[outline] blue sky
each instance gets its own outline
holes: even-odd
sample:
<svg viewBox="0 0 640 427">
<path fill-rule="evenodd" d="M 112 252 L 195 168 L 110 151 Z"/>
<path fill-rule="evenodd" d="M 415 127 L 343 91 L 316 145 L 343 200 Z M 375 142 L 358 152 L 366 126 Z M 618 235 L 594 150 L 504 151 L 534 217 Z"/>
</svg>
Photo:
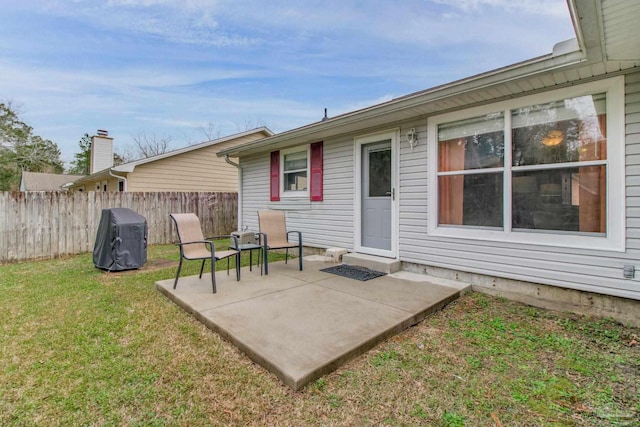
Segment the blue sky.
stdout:
<svg viewBox="0 0 640 427">
<path fill-rule="evenodd" d="M 565 0 L 330 0 L 318 1 L 262 0 L 0 0 L 0 100 L 11 100 L 20 107 L 20 116 L 41 136 L 57 143 L 66 162 L 72 159 L 83 133 L 94 134 L 97 129 L 107 129 L 115 140 L 116 151 L 123 151 L 137 134 L 171 137 L 173 149 L 206 140 L 203 130 L 213 125 L 214 134 L 222 136 L 264 125 L 277 133 L 321 120 L 324 108 L 333 116 L 551 52 L 554 44 L 575 37 Z"/>
</svg>

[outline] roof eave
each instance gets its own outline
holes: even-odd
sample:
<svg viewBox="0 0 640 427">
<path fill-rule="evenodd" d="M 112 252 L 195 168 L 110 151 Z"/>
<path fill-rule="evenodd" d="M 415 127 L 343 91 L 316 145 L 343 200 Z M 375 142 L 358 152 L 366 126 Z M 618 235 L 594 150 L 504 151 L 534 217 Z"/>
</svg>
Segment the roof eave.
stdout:
<svg viewBox="0 0 640 427">
<path fill-rule="evenodd" d="M 90 175 L 84 176 L 84 177 L 69 183 L 69 187 L 72 187 L 77 185 L 81 185 L 89 182 L 93 182 L 97 179 L 100 179 L 104 177 L 109 177 L 109 171 L 113 168 L 108 168 L 94 173 Z"/>
<path fill-rule="evenodd" d="M 214 145 L 220 144 L 250 135 L 262 132 L 268 138 L 275 134 L 265 126 L 262 126 L 257 128 L 219 138 L 185 147 L 161 154 L 114 167 L 114 171 L 123 172 L 132 172 L 137 165 L 159 160 L 176 155 L 195 150 L 208 147 Z"/>
<path fill-rule="evenodd" d="M 268 138 L 223 150 L 216 154 L 220 157 L 226 156 L 235 157 L 260 153 L 276 147 L 281 148 L 289 143 L 294 145 L 302 140 L 310 140 L 336 135 L 343 129 L 357 122 L 367 122 L 376 118 L 384 116 L 388 122 L 395 121 L 394 113 L 436 101 L 492 86 L 497 84 L 527 77 L 584 62 L 587 58 L 583 52 L 577 48 L 577 44 L 569 41 L 557 44 L 554 53 L 532 59 L 422 91 L 411 94 L 369 107 L 344 114 L 324 121 L 312 123 L 308 125 L 278 134 Z M 568 51 L 573 46 L 576 50 Z"/>
</svg>

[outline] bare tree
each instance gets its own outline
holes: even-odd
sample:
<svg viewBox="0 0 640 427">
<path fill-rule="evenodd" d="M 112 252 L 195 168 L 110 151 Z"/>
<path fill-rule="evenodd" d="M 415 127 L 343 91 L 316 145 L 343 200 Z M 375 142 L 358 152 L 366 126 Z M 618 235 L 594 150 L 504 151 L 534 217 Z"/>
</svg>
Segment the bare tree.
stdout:
<svg viewBox="0 0 640 427">
<path fill-rule="evenodd" d="M 134 151 L 133 156 L 140 158 L 146 158 L 168 152 L 171 148 L 172 138 L 165 135 L 159 136 L 155 134 L 148 134 L 144 132 L 140 132 L 135 136 L 133 136 L 133 149 Z"/>
<path fill-rule="evenodd" d="M 199 130 L 200 130 L 208 142 L 209 141 L 219 139 L 221 135 L 221 129 L 213 122 L 208 122 L 207 126 L 200 126 Z"/>
<path fill-rule="evenodd" d="M 246 118 L 243 124 L 236 122 L 236 127 L 238 131 L 238 132 L 242 132 L 247 131 L 261 127 L 266 126 L 262 120 L 256 120 L 248 118 L 247 120 Z"/>
<path fill-rule="evenodd" d="M 184 139 L 187 143 L 189 145 L 199 144 L 203 142 L 215 140 L 221 138 L 222 134 L 222 130 L 219 125 L 214 122 L 208 122 L 206 126 L 200 126 L 198 129 L 204 137 L 204 141 L 200 140 L 195 140 L 185 134 Z M 243 132 L 258 128 L 258 127 L 267 126 L 261 121 L 256 121 L 252 119 L 246 119 L 244 123 L 236 122 L 236 127 L 238 132 Z"/>
</svg>

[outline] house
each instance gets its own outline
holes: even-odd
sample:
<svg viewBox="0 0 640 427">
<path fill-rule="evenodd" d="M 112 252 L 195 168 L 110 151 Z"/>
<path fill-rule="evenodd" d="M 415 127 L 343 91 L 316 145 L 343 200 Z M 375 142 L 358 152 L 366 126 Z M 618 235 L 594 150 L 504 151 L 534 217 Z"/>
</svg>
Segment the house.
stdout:
<svg viewBox="0 0 640 427">
<path fill-rule="evenodd" d="M 113 166 L 113 140 L 106 131 L 98 131 L 98 135 L 92 137 L 90 174 L 75 180 L 66 186 L 73 191 L 117 191 L 138 192 L 191 191 L 214 192 L 237 192 L 237 169 L 215 154 L 218 150 L 231 148 L 236 145 L 254 141 L 274 135 L 267 127 L 261 127 L 255 129 L 194 145 L 135 161 Z"/>
<path fill-rule="evenodd" d="M 83 177 L 83 175 L 72 175 L 49 173 L 33 172 L 23 171 L 21 177 L 20 190 L 21 192 L 32 191 L 62 191 L 64 190 L 63 186 L 68 183 Z"/>
<path fill-rule="evenodd" d="M 403 269 L 470 282 L 476 290 L 502 295 L 528 304 L 616 318 L 640 326 L 640 208 L 640 35 L 635 27 L 640 20 L 640 2 L 633 0 L 568 0 L 577 38 L 557 44 L 550 54 L 287 131 L 262 140 L 221 150 L 217 155 L 232 157 L 241 169 L 239 225 L 257 230 L 257 209 L 285 210 L 289 228 L 303 232 L 305 246 L 318 248 L 343 247 L 353 253 L 398 259 Z"/>
</svg>

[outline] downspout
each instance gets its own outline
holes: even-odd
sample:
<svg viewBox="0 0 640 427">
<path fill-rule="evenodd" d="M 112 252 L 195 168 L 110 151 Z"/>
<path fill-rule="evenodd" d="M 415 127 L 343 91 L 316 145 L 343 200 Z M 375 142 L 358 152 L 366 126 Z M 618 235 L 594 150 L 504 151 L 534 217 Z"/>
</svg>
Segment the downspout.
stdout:
<svg viewBox="0 0 640 427">
<path fill-rule="evenodd" d="M 242 193 L 243 179 L 242 168 L 240 164 L 233 162 L 230 158 L 228 154 L 224 156 L 226 163 L 230 164 L 238 169 L 238 211 L 237 215 L 238 221 L 238 230 L 243 230 L 243 219 L 242 215 L 243 209 L 243 202 Z"/>
<path fill-rule="evenodd" d="M 124 181 L 124 185 L 123 192 L 126 192 L 127 190 L 128 184 L 127 186 L 127 181 L 126 177 L 120 176 L 113 174 L 112 170 L 110 168 L 109 171 L 109 175 L 113 177 L 121 180 Z"/>
</svg>

